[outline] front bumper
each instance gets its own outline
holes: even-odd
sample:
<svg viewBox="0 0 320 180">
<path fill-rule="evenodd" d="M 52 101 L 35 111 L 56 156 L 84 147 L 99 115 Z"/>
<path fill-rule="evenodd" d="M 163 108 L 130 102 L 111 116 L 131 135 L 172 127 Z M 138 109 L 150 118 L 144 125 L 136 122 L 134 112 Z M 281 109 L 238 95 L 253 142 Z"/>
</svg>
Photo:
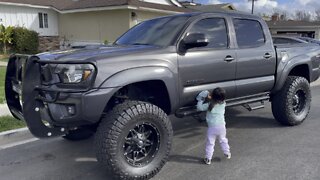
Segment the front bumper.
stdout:
<svg viewBox="0 0 320 180">
<path fill-rule="evenodd" d="M 98 123 L 108 102 L 112 96 L 117 90 L 116 88 L 77 90 L 68 90 L 57 88 L 51 88 L 42 84 L 41 69 L 38 57 L 32 56 L 15 55 L 11 57 L 8 63 L 5 86 L 7 103 L 12 114 L 17 118 L 25 121 L 30 131 L 34 136 L 42 138 L 46 137 L 59 136 L 67 133 L 68 129 L 83 125 Z"/>
</svg>

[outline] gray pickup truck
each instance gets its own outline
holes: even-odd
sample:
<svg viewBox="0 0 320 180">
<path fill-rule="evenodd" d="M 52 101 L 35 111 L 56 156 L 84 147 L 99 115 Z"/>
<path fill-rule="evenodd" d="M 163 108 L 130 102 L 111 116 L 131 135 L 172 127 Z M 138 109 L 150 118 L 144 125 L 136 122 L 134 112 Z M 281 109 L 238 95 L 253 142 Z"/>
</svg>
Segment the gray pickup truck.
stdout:
<svg viewBox="0 0 320 180">
<path fill-rule="evenodd" d="M 95 135 L 95 148 L 98 161 L 110 171 L 114 178 L 127 179 L 149 179 L 159 172 L 168 159 L 172 141 L 173 131 L 168 115 L 175 114 L 178 118 L 197 114 L 195 107 L 195 97 L 200 91 L 222 86 L 227 92 L 227 106 L 242 105 L 250 110 L 261 108 L 265 101 L 271 101 L 273 115 L 281 124 L 293 126 L 302 123 L 308 115 L 311 103 L 310 83 L 319 78 L 320 46 L 275 47 L 267 25 L 261 18 L 251 15 L 233 12 L 217 12 L 215 13 L 192 13 L 158 18 L 140 23 L 121 36 L 112 46 L 87 48 L 45 53 L 29 56 L 16 54 L 10 57 L 6 77 L 6 99 L 13 116 L 26 122 L 32 134 L 41 138 L 61 136 L 69 140 L 79 140 Z"/>
</svg>

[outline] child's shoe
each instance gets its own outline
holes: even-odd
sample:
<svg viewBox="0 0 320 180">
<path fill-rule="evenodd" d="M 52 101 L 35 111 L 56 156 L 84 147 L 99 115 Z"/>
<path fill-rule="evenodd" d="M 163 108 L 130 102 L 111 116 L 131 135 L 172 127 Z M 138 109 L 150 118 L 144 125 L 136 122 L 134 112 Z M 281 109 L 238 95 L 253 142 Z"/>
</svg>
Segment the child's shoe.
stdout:
<svg viewBox="0 0 320 180">
<path fill-rule="evenodd" d="M 227 153 L 229 154 L 224 154 L 226 158 L 227 159 L 231 159 L 231 153 Z"/>
<path fill-rule="evenodd" d="M 210 165 L 211 164 L 211 160 L 206 158 L 204 158 L 204 160 L 205 164 Z"/>
</svg>

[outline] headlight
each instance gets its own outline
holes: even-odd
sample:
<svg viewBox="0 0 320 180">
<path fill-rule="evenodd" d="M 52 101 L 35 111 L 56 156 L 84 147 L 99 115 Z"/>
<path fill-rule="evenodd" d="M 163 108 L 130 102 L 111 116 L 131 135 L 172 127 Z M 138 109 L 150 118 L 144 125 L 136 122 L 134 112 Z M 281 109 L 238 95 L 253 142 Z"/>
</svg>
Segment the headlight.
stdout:
<svg viewBox="0 0 320 180">
<path fill-rule="evenodd" d="M 55 75 L 56 73 L 59 77 L 61 83 L 63 84 L 70 85 L 74 84 L 75 85 L 88 85 L 91 81 L 92 80 L 95 73 L 95 67 L 91 64 L 58 64 L 55 69 Z"/>
</svg>

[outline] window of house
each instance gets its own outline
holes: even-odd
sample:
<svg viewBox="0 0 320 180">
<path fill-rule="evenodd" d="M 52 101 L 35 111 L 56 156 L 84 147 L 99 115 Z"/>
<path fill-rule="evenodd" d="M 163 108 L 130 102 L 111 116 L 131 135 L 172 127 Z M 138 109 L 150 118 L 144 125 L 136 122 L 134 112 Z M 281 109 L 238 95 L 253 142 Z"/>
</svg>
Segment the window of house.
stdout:
<svg viewBox="0 0 320 180">
<path fill-rule="evenodd" d="M 206 18 L 208 19 L 203 19 L 195 23 L 189 31 L 188 34 L 195 33 L 200 33 L 205 34 L 205 36 L 209 41 L 209 45 L 203 48 L 227 48 L 228 46 L 228 34 L 225 20 L 222 18 Z"/>
<path fill-rule="evenodd" d="M 38 13 L 39 19 L 39 28 L 48 28 L 48 14 L 46 13 Z"/>
<path fill-rule="evenodd" d="M 44 18 L 43 16 L 44 23 L 44 27 L 47 28 L 48 28 L 48 14 L 46 13 L 43 14 Z"/>
<path fill-rule="evenodd" d="M 261 46 L 265 44 L 265 38 L 263 30 L 261 25 L 260 22 L 256 21 L 257 20 L 241 19 L 235 19 L 233 20 L 235 29 L 237 42 L 239 47 L 241 48 L 256 47 Z"/>
</svg>

